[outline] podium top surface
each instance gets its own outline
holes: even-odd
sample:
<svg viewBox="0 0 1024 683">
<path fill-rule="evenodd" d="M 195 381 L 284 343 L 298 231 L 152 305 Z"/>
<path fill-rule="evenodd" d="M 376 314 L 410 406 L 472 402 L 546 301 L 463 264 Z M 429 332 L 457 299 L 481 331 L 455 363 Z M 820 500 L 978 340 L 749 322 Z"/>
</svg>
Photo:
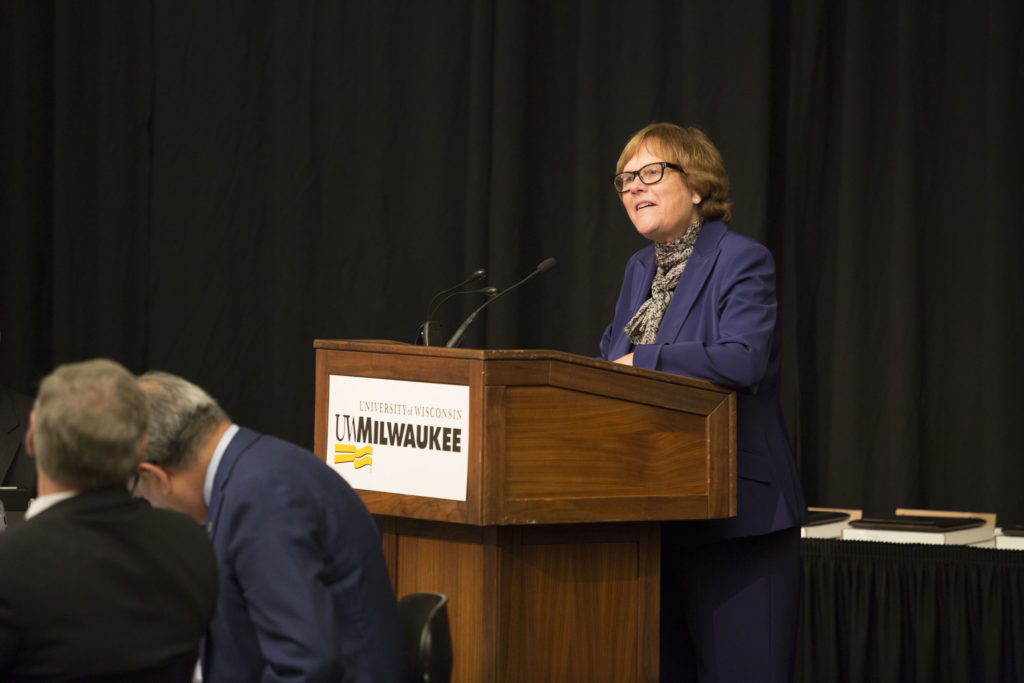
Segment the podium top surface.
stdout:
<svg viewBox="0 0 1024 683">
<path fill-rule="evenodd" d="M 316 339 L 314 343 L 314 349 L 349 351 L 416 356 L 427 358 L 443 358 L 486 361 L 508 360 L 513 361 L 554 361 L 580 367 L 587 367 L 604 371 L 643 377 L 669 383 L 728 394 L 732 391 L 707 381 L 664 372 L 624 365 L 594 357 L 590 357 L 563 351 L 544 349 L 469 349 L 422 346 L 386 340 L 334 340 Z"/>
</svg>

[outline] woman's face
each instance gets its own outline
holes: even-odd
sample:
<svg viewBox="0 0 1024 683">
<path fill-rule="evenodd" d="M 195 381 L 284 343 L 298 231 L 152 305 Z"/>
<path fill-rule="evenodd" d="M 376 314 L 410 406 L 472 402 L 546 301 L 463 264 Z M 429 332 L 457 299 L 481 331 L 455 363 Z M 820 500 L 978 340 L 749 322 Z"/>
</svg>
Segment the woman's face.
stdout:
<svg viewBox="0 0 1024 683">
<path fill-rule="evenodd" d="M 699 219 L 698 205 L 702 198 L 689 188 L 682 173 L 667 167 L 660 181 L 648 186 L 635 177 L 627 191 L 621 194 L 621 199 L 629 217 L 638 231 L 649 240 L 660 243 L 672 242 L 682 237 L 689 226 Z M 666 160 L 644 145 L 624 166 L 623 171 L 637 171 L 645 165 Z"/>
</svg>

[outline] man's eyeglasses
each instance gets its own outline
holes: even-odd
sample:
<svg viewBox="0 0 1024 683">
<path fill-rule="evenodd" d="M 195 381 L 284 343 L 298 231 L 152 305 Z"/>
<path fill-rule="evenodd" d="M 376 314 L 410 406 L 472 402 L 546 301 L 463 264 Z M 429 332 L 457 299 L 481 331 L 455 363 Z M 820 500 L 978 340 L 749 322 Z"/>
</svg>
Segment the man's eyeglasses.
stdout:
<svg viewBox="0 0 1024 683">
<path fill-rule="evenodd" d="M 617 192 L 622 193 L 628 191 L 633 181 L 638 178 L 643 184 L 648 185 L 655 184 L 662 180 L 665 168 L 671 168 L 687 175 L 680 165 L 662 161 L 648 164 L 635 171 L 629 171 L 620 173 L 614 176 L 612 180 L 614 186 Z"/>
</svg>

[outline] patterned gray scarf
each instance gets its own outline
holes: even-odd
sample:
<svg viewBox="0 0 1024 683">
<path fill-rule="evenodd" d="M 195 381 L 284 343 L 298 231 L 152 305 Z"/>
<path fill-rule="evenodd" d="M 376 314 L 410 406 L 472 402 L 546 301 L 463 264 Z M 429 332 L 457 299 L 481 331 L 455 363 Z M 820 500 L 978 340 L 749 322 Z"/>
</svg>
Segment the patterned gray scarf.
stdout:
<svg viewBox="0 0 1024 683">
<path fill-rule="evenodd" d="M 655 243 L 655 258 L 657 269 L 651 287 L 651 297 L 645 301 L 624 329 L 630 342 L 635 345 L 640 344 L 650 344 L 654 342 L 662 319 L 682 273 L 690 256 L 703 224 L 701 219 L 689 226 L 683 237 L 673 242 L 664 244 Z"/>
</svg>

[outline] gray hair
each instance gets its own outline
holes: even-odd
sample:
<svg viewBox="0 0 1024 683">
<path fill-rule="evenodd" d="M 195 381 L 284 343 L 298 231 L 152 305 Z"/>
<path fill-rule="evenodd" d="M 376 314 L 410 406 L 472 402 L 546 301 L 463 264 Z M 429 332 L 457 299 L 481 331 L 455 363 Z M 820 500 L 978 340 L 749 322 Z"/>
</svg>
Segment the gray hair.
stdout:
<svg viewBox="0 0 1024 683">
<path fill-rule="evenodd" d="M 144 461 L 168 468 L 185 469 L 196 462 L 199 450 L 206 438 L 223 422 L 230 422 L 230 418 L 217 402 L 202 389 L 184 379 L 166 372 L 150 371 L 137 378 L 139 385 L 148 397 L 151 410 L 148 430 L 150 439 Z"/>
<path fill-rule="evenodd" d="M 33 439 L 38 466 L 51 479 L 60 485 L 81 490 L 92 490 L 119 485 L 124 486 L 136 468 L 149 417 L 149 407 L 145 396 L 138 386 L 133 375 L 119 363 L 105 359 L 95 359 L 83 362 L 61 365 L 42 381 L 34 406 L 35 416 Z"/>
</svg>

